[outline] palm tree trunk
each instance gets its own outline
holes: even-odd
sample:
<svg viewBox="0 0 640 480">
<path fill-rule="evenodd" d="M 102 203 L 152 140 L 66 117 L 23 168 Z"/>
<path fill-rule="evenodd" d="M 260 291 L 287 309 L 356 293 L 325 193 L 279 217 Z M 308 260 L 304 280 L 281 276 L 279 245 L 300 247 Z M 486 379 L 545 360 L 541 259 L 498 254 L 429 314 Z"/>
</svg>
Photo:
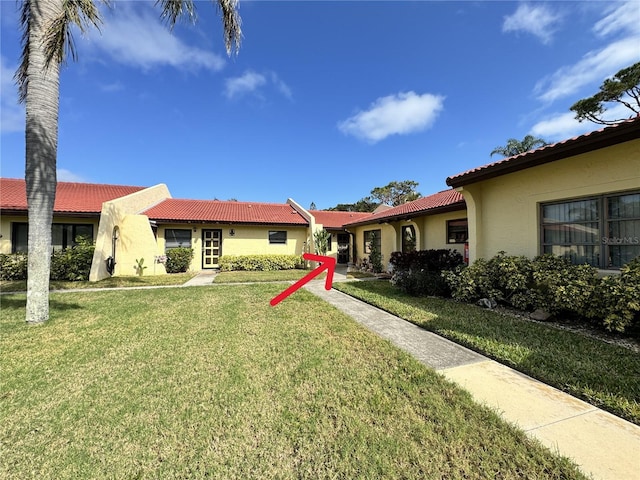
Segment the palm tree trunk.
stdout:
<svg viewBox="0 0 640 480">
<path fill-rule="evenodd" d="M 32 0 L 31 5 L 31 15 L 29 21 L 29 34 L 26 103 L 26 160 L 25 177 L 28 208 L 28 267 L 26 320 L 30 325 L 45 322 L 49 317 L 49 280 L 50 272 L 52 220 L 57 180 L 56 171 L 58 132 L 59 88 L 59 65 L 55 60 L 46 65 L 43 36 L 48 25 L 62 10 L 62 0 Z"/>
</svg>

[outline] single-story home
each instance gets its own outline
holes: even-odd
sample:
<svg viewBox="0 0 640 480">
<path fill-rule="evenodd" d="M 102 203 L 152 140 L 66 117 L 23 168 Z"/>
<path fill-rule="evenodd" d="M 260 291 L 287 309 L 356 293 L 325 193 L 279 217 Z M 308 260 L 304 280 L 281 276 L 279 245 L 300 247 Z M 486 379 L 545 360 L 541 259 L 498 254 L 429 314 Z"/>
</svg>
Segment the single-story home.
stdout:
<svg viewBox="0 0 640 480">
<path fill-rule="evenodd" d="M 78 236 L 84 236 L 95 242 L 96 247 L 89 280 L 95 281 L 113 275 L 130 275 L 136 272 L 136 259 L 145 258 L 146 274 L 165 274 L 166 270 L 161 260 L 167 250 L 177 247 L 193 247 L 195 254 L 191 266 L 192 270 L 216 268 L 221 255 L 280 254 L 300 254 L 314 250 L 313 234 L 316 230 L 324 228 L 330 231 L 332 240 L 327 254 L 336 258 L 339 263 L 349 263 L 352 257 L 350 235 L 341 227 L 344 222 L 370 216 L 372 213 L 307 211 L 291 199 L 282 204 L 254 202 L 174 199 L 165 184 L 147 187 L 58 182 L 53 223 L 53 250 L 73 246 Z M 25 180 L 0 178 L 0 253 L 26 252 L 28 227 Z"/>
<path fill-rule="evenodd" d="M 446 182 L 463 196 L 466 204 L 469 234 L 470 261 L 480 258 L 490 258 L 500 251 L 530 257 L 546 253 L 564 256 L 576 264 L 587 263 L 604 270 L 616 270 L 640 254 L 640 116 L 630 120 L 448 177 Z"/>
<path fill-rule="evenodd" d="M 354 236 L 355 263 L 360 264 L 367 259 L 373 242 L 381 252 L 383 266 L 387 268 L 391 253 L 395 251 L 406 251 L 433 249 L 449 249 L 458 250 L 462 255 L 468 238 L 466 205 L 463 196 L 452 188 L 394 207 L 375 212 L 371 216 L 349 222 L 344 225 L 345 229 Z"/>
<path fill-rule="evenodd" d="M 148 187 L 59 182 L 54 209 L 53 230 L 53 249 L 70 247 L 78 236 L 90 237 L 97 245 L 89 280 L 135 273 L 136 259 L 145 258 L 148 273 L 165 274 L 164 265 L 158 261 L 171 247 L 188 246 L 196 251 L 190 269 L 216 268 L 221 255 L 284 253 L 297 255 L 314 251 L 313 234 L 322 227 L 332 234 L 328 255 L 334 256 L 339 263 L 362 263 L 367 260 L 373 241 L 380 250 L 385 268 L 392 252 L 401 251 L 449 248 L 464 252 L 470 262 L 482 257 L 489 258 L 501 251 L 531 257 L 547 252 L 565 256 L 575 263 L 588 263 L 604 270 L 616 270 L 640 254 L 640 117 L 451 176 L 445 180 L 451 188 L 396 207 L 383 206 L 372 213 L 306 210 L 290 198 L 283 204 L 249 202 L 173 199 L 165 184 Z M 0 253 L 27 251 L 27 206 L 24 180 L 0 178 Z"/>
</svg>

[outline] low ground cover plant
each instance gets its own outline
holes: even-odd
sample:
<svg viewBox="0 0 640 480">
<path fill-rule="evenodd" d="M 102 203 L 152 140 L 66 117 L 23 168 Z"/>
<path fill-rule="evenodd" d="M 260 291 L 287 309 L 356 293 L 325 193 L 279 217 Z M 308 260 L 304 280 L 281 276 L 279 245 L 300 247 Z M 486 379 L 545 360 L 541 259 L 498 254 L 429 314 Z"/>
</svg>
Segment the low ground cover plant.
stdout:
<svg viewBox="0 0 640 480">
<path fill-rule="evenodd" d="M 44 326 L 30 327 L 24 323 L 25 296 L 4 295 L 0 312 L 1 389 L 0 438 L 4 447 L 0 469 L 1 478 L 76 479 L 109 478 L 270 478 L 295 479 L 342 478 L 448 478 L 455 479 L 586 478 L 569 461 L 554 454 L 513 426 L 502 421 L 497 413 L 474 402 L 469 394 L 303 289 L 274 308 L 268 302 L 286 285 L 282 283 L 209 287 L 51 294 L 51 319 Z"/>
</svg>

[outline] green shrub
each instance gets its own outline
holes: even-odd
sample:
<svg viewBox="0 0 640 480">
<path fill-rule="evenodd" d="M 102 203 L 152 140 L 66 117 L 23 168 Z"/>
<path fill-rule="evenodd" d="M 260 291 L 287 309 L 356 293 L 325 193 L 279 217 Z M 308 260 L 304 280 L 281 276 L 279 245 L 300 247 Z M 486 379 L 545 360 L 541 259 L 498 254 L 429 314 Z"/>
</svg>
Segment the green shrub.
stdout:
<svg viewBox="0 0 640 480">
<path fill-rule="evenodd" d="M 450 296 L 450 290 L 446 281 L 441 272 L 445 270 L 452 270 L 463 263 L 462 255 L 456 251 L 444 249 L 436 250 L 435 249 L 407 252 L 392 252 L 390 262 L 394 268 L 391 283 L 408 294 L 418 296 L 424 295 L 435 296 Z"/>
<path fill-rule="evenodd" d="M 302 257 L 299 255 L 276 254 L 278 255 L 230 255 L 222 256 L 219 261 L 219 266 L 221 271 L 265 271 L 286 270 L 300 268 L 304 265 Z"/>
<path fill-rule="evenodd" d="M 28 258 L 26 253 L 17 253 L 15 254 L 0 254 L 0 280 L 11 280 L 9 281 L 24 280 L 27 278 L 27 274 Z"/>
<path fill-rule="evenodd" d="M 75 281 L 88 281 L 95 248 L 91 241 L 86 239 L 78 238 L 77 243 L 74 247 L 54 252 L 51 258 L 51 265 L 50 280 Z"/>
<path fill-rule="evenodd" d="M 603 277 L 597 286 L 587 316 L 600 319 L 607 330 L 612 331 L 622 332 L 631 328 L 640 328 L 640 257 L 637 257 L 621 269 L 620 275 Z"/>
<path fill-rule="evenodd" d="M 489 272 L 489 268 L 487 260 L 480 258 L 469 266 L 460 266 L 452 271 L 444 271 L 442 275 L 451 291 L 452 298 L 458 301 L 465 302 L 474 302 L 481 298 L 495 298 L 499 296 L 499 292 L 493 287 Z"/>
<path fill-rule="evenodd" d="M 188 271 L 194 256 L 194 252 L 193 249 L 185 247 L 179 247 L 167 250 L 165 266 L 167 273 L 180 273 Z"/>
<path fill-rule="evenodd" d="M 572 265 L 567 258 L 546 254 L 535 258 L 532 263 L 533 270 L 532 275 L 533 282 L 532 297 L 532 302 L 535 308 L 540 308 L 552 313 L 561 313 L 585 317 L 587 316 L 596 287 L 599 282 L 596 268 L 589 265 Z"/>
</svg>

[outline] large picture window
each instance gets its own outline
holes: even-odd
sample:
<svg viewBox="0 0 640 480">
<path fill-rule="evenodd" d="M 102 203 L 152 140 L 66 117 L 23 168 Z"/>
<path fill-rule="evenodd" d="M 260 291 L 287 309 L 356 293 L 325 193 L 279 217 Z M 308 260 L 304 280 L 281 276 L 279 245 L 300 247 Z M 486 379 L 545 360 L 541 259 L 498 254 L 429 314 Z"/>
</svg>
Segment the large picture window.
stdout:
<svg viewBox="0 0 640 480">
<path fill-rule="evenodd" d="M 75 246 L 80 238 L 84 238 L 93 243 L 93 225 L 89 224 L 68 224 L 54 223 L 52 226 L 52 249 L 58 251 Z M 28 249 L 28 223 L 14 223 L 12 226 L 12 253 L 26 253 Z"/>
<path fill-rule="evenodd" d="M 582 264 L 586 263 L 599 268 L 619 268 L 640 254 L 640 192 L 592 197 L 565 202 L 545 204 L 541 205 L 541 231 L 542 253 L 548 253 L 565 257 L 575 264 Z"/>
<path fill-rule="evenodd" d="M 165 251 L 175 248 L 191 248 L 191 244 L 192 238 L 191 230 L 187 229 L 165 229 Z"/>
<path fill-rule="evenodd" d="M 372 245 L 375 245 L 380 252 L 381 248 L 381 232 L 380 228 L 375 230 L 364 231 L 364 254 L 370 254 Z"/>
<path fill-rule="evenodd" d="M 465 219 L 461 219 L 451 220 L 447 221 L 447 244 L 457 244 L 464 243 L 468 241 L 468 221 L 465 217 Z"/>
<path fill-rule="evenodd" d="M 287 240 L 287 232 L 285 231 L 269 231 L 269 243 L 272 244 L 286 244 Z"/>
</svg>

